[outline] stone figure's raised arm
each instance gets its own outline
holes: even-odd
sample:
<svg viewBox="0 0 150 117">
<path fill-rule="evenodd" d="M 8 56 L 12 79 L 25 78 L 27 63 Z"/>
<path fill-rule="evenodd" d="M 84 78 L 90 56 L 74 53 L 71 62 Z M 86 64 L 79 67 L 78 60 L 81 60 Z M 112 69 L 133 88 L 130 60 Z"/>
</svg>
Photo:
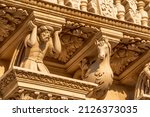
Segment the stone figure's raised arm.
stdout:
<svg viewBox="0 0 150 117">
<path fill-rule="evenodd" d="M 61 42 L 60 39 L 59 34 L 62 30 L 61 28 L 59 31 L 55 31 L 54 34 L 54 42 L 53 40 L 54 49 L 56 53 L 60 53 L 62 48 L 61 46 Z"/>
<path fill-rule="evenodd" d="M 30 35 L 29 33 L 26 37 L 25 42 L 25 46 L 29 46 L 32 47 L 35 43 L 37 39 L 37 27 L 31 20 L 29 23 L 29 29 L 30 27 L 32 31 Z"/>
</svg>

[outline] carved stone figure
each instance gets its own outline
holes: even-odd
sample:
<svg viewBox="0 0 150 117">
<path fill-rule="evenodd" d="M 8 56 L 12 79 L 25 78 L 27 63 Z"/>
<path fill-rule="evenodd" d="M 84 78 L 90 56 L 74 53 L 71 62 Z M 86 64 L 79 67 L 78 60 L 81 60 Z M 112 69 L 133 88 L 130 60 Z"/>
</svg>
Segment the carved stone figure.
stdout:
<svg viewBox="0 0 150 117">
<path fill-rule="evenodd" d="M 37 27 L 31 20 L 29 23 L 30 28 L 32 29 L 32 33 L 27 35 L 24 42 L 25 46 L 25 56 L 21 64 L 21 67 L 30 69 L 36 71 L 40 71 L 45 73 L 49 73 L 48 69 L 47 68 L 43 63 L 43 59 L 45 55 L 47 50 L 49 50 L 51 55 L 57 54 L 61 52 L 61 45 L 60 41 L 59 36 L 60 31 L 55 31 L 55 33 L 53 27 L 49 26 L 40 26 L 38 29 Z M 53 41 L 52 37 L 54 31 L 54 40 Z"/>
<path fill-rule="evenodd" d="M 143 70 L 140 74 L 138 79 L 135 91 L 135 99 L 143 98 L 141 97 L 145 94 L 150 95 L 150 63 L 149 63 L 147 64 L 146 64 L 144 69 Z"/>
<path fill-rule="evenodd" d="M 97 48 L 98 54 L 96 59 L 95 62 L 91 62 L 91 64 L 89 66 L 85 64 L 81 66 L 83 66 L 82 74 L 83 80 L 90 82 L 97 83 L 98 85 L 98 87 L 96 88 L 88 94 L 87 93 L 87 97 L 99 98 L 97 99 L 104 97 L 111 85 L 113 81 L 113 72 L 110 66 L 110 55 L 111 49 L 110 45 L 107 40 L 103 37 L 97 40 L 96 41 Z M 85 63 L 87 62 L 82 62 Z M 87 71 L 86 69 L 87 67 Z"/>
</svg>

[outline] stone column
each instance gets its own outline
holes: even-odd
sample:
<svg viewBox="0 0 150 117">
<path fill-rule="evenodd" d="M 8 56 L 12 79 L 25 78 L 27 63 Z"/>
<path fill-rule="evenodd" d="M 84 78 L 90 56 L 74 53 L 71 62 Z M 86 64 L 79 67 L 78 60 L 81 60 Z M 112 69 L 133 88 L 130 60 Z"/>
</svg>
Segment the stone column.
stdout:
<svg viewBox="0 0 150 117">
<path fill-rule="evenodd" d="M 141 15 L 141 25 L 146 26 L 148 26 L 148 14 L 144 9 L 145 4 L 143 0 L 138 0 L 137 7 L 138 5 L 138 9 Z"/>
<path fill-rule="evenodd" d="M 118 19 L 123 20 L 124 22 L 125 18 L 125 9 L 123 5 L 121 4 L 121 0 L 115 0 L 115 2 L 117 10 L 117 15 Z"/>
<path fill-rule="evenodd" d="M 87 0 L 81 0 L 81 2 L 80 7 L 82 11 L 87 11 Z"/>
<path fill-rule="evenodd" d="M 58 4 L 60 5 L 64 5 L 64 0 L 58 0 Z"/>
</svg>

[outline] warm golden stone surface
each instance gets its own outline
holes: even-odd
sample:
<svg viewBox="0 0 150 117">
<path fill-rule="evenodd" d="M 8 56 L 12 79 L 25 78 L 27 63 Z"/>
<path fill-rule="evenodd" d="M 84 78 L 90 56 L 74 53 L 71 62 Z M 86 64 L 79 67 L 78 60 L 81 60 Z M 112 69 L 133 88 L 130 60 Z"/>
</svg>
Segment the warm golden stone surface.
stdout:
<svg viewBox="0 0 150 117">
<path fill-rule="evenodd" d="M 51 100 L 80 99 L 84 100 L 91 99 L 117 100 L 140 99 L 150 99 L 150 36 L 150 0 L 0 0 L 0 99 L 42 99 Z"/>
</svg>

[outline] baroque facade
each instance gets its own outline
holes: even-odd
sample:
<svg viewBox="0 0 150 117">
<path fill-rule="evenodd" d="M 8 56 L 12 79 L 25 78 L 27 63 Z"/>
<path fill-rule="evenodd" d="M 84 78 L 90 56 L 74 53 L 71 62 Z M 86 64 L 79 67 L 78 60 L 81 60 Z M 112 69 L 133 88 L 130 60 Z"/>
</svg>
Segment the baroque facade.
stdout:
<svg viewBox="0 0 150 117">
<path fill-rule="evenodd" d="M 0 0 L 0 99 L 4 100 L 8 99 L 17 100 L 30 100 L 34 99 L 55 100 L 133 100 L 150 99 L 150 0 Z"/>
</svg>

